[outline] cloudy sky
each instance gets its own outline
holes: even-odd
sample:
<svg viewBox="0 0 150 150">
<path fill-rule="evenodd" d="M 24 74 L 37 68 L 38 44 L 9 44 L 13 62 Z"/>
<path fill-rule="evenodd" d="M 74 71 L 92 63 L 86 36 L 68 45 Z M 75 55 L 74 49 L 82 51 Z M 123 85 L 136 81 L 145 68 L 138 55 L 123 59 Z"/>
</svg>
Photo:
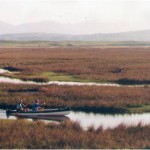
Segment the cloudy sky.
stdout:
<svg viewBox="0 0 150 150">
<path fill-rule="evenodd" d="M 125 31 L 145 29 L 150 29 L 150 0 L 0 0 L 0 21 L 13 24 L 15 25 L 25 23 L 32 22 L 47 21 L 51 20 L 62 23 L 73 23 L 85 22 L 100 23 L 104 26 L 108 26 L 105 32 L 115 32 L 115 27 L 118 28 L 118 31 Z"/>
</svg>

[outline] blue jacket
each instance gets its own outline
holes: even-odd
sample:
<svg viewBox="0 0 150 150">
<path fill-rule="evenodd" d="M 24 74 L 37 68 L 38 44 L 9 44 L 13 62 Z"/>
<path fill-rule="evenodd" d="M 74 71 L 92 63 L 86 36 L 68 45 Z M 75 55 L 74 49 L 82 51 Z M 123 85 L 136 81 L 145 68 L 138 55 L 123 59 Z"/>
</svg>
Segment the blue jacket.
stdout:
<svg viewBox="0 0 150 150">
<path fill-rule="evenodd" d="M 32 111 L 37 111 L 39 107 L 43 106 L 42 105 L 38 103 L 34 103 L 32 106 Z"/>
</svg>

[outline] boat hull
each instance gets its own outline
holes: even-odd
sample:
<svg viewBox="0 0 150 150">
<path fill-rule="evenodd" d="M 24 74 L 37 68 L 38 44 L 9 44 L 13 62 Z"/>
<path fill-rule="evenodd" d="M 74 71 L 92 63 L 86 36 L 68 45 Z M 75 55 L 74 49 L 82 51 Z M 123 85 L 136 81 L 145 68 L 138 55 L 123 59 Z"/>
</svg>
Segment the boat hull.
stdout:
<svg viewBox="0 0 150 150">
<path fill-rule="evenodd" d="M 27 119 L 40 120 L 51 121 L 55 121 L 62 122 L 60 121 L 70 120 L 69 117 L 65 116 L 66 115 L 62 116 L 58 116 L 54 115 L 56 116 L 19 116 L 16 118 L 23 119 Z"/>
<path fill-rule="evenodd" d="M 70 108 L 64 108 L 62 109 L 47 109 L 35 111 L 30 111 L 32 110 L 26 111 L 22 111 L 18 112 L 15 110 L 7 110 L 6 112 L 7 116 L 8 116 L 12 115 L 18 117 L 16 116 L 21 117 L 37 117 L 35 116 L 39 117 L 46 116 L 46 117 L 53 116 L 64 116 L 69 114 L 70 112 Z"/>
</svg>

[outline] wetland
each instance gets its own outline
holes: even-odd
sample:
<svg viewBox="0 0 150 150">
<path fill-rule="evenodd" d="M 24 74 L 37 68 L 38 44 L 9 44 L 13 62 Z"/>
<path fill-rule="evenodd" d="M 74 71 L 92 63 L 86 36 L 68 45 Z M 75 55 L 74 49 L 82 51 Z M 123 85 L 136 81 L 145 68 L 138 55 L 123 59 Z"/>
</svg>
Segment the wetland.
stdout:
<svg viewBox="0 0 150 150">
<path fill-rule="evenodd" d="M 150 80 L 149 76 L 150 72 L 150 47 L 144 47 L 87 47 L 73 46 L 44 48 L 34 47 L 26 47 L 22 48 L 13 46 L 13 48 L 0 47 L 0 106 L 1 110 L 0 129 L 1 140 L 0 147 L 5 148 L 78 148 L 149 148 L 150 114 Z M 45 108 L 70 107 L 71 111 L 70 115 L 65 118 L 52 118 L 47 120 L 39 119 L 31 122 L 32 118 L 28 119 L 17 119 L 14 117 L 6 118 L 5 109 L 14 109 L 18 100 L 23 99 L 24 103 L 30 108 L 33 101 L 38 98 L 40 101 L 45 102 Z M 18 136 L 21 139 L 17 144 Z M 40 130 L 35 130 L 37 126 Z"/>
</svg>

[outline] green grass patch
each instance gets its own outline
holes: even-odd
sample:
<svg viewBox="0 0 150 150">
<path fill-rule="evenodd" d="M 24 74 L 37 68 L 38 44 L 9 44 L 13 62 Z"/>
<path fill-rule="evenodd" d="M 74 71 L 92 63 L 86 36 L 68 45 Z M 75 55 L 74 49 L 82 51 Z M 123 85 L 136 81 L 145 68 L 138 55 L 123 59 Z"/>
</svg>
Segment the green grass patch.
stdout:
<svg viewBox="0 0 150 150">
<path fill-rule="evenodd" d="M 129 112 L 133 113 L 137 113 L 150 112 L 150 105 L 140 105 L 140 106 L 128 108 Z"/>
<path fill-rule="evenodd" d="M 40 75 L 43 77 L 49 78 L 47 79 L 50 81 L 67 81 L 78 82 L 82 82 L 86 80 L 79 79 L 71 75 L 66 74 L 62 73 L 57 73 L 53 72 L 49 71 L 51 72 L 45 72 Z"/>
<path fill-rule="evenodd" d="M 39 47 L 37 48 L 44 47 L 52 47 L 69 46 L 69 47 L 76 46 L 150 46 L 150 42 L 140 41 L 0 41 L 0 47 L 30 47 L 30 48 L 33 47 L 35 48 Z"/>
<path fill-rule="evenodd" d="M 71 82 L 82 82 L 86 83 L 90 82 L 101 83 L 115 83 L 111 81 L 107 81 L 101 80 L 102 81 L 98 80 L 86 79 L 81 79 L 76 76 L 70 75 L 66 73 L 59 73 L 50 71 L 48 72 L 44 72 L 39 76 L 46 78 L 50 81 L 64 81 L 68 82 L 66 81 Z"/>
</svg>

